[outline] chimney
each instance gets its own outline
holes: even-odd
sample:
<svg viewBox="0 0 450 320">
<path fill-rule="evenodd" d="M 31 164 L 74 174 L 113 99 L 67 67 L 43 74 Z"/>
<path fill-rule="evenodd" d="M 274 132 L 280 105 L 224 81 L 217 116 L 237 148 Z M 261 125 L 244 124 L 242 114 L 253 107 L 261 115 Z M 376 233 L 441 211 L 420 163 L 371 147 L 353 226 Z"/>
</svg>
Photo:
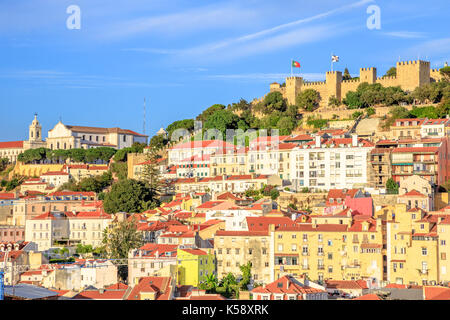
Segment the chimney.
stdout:
<svg viewBox="0 0 450 320">
<path fill-rule="evenodd" d="M 321 146 L 321 137 L 320 135 L 316 135 L 315 138 L 315 146 L 316 148 L 320 148 Z"/>
<path fill-rule="evenodd" d="M 104 294 L 105 291 L 104 288 L 100 288 L 102 289 L 99 289 L 99 293 L 102 294 Z"/>
<path fill-rule="evenodd" d="M 352 134 L 352 146 L 355 147 L 358 145 L 358 135 L 356 134 Z"/>
</svg>

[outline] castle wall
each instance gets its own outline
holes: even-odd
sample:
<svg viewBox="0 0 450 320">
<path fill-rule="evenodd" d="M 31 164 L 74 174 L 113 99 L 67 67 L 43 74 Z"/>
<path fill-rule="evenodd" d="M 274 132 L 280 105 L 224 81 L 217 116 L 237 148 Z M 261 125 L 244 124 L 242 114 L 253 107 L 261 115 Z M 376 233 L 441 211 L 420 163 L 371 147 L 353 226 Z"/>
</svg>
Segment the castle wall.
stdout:
<svg viewBox="0 0 450 320">
<path fill-rule="evenodd" d="M 276 91 L 281 92 L 289 104 L 295 104 L 296 97 L 302 90 L 313 89 L 317 91 L 320 95 L 320 107 L 327 107 L 329 99 L 333 95 L 340 100 L 344 99 L 349 91 L 355 91 L 360 84 L 364 82 L 371 84 L 378 83 L 385 87 L 392 86 L 399 86 L 406 91 L 412 91 L 417 87 L 430 83 L 430 81 L 439 81 L 442 77 L 438 69 L 430 70 L 430 62 L 418 60 L 412 61 L 397 62 L 396 66 L 397 70 L 397 76 L 391 77 L 377 77 L 377 68 L 360 68 L 360 79 L 342 80 L 342 73 L 338 71 L 330 72 L 326 72 L 326 81 L 318 82 L 304 82 L 301 77 L 290 77 L 286 78 L 286 86 L 284 87 L 277 83 L 270 84 L 270 92 Z"/>
<path fill-rule="evenodd" d="M 439 69 L 431 69 L 430 72 L 430 77 L 432 82 L 436 82 L 441 81 L 443 77 L 442 76 Z"/>
<path fill-rule="evenodd" d="M 385 87 L 394 86 L 392 87 L 398 86 L 400 85 L 398 80 L 396 76 L 393 76 L 389 77 L 380 77 L 376 79 L 376 83 L 378 83 Z"/>
<path fill-rule="evenodd" d="M 356 91 L 357 88 L 361 83 L 360 79 L 352 79 L 350 80 L 346 80 L 342 81 L 341 88 L 341 98 L 344 99 L 349 91 Z"/>
<path fill-rule="evenodd" d="M 320 96 L 320 100 L 319 104 L 322 105 L 327 105 L 328 103 L 328 88 L 326 84 L 326 82 L 310 82 L 306 83 L 303 83 L 302 88 L 302 90 L 312 89 L 317 91 L 318 92 Z"/>
</svg>

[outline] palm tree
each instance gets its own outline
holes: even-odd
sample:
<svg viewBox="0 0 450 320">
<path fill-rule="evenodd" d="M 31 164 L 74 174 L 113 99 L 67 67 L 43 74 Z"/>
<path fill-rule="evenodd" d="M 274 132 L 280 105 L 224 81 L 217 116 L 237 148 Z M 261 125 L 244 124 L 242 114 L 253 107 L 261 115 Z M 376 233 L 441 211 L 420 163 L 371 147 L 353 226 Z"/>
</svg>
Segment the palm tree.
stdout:
<svg viewBox="0 0 450 320">
<path fill-rule="evenodd" d="M 213 272 L 205 277 L 205 281 L 206 289 L 211 292 L 214 293 L 216 292 L 216 289 L 218 285 L 218 280 L 215 274 Z"/>
</svg>

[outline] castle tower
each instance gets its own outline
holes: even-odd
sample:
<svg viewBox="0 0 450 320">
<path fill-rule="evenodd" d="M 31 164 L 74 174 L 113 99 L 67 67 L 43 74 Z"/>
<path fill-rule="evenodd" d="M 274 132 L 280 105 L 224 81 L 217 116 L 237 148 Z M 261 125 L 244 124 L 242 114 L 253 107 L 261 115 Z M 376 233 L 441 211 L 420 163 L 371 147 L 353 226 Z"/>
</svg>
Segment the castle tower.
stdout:
<svg viewBox="0 0 450 320">
<path fill-rule="evenodd" d="M 34 119 L 29 127 L 29 141 L 32 142 L 42 142 L 42 128 L 38 120 L 37 119 L 37 113 L 35 113 L 35 115 Z"/>
<path fill-rule="evenodd" d="M 289 104 L 294 105 L 296 100 L 297 95 L 300 93 L 303 81 L 302 77 L 287 77 L 286 80 L 286 100 L 287 98 Z"/>
<path fill-rule="evenodd" d="M 326 74 L 326 84 L 328 96 L 322 98 L 323 102 L 327 104 L 329 99 L 331 96 L 335 96 L 340 102 L 341 98 L 341 90 L 342 76 L 342 72 L 338 71 L 328 71 Z"/>
<path fill-rule="evenodd" d="M 409 61 L 397 62 L 397 78 L 399 84 L 403 90 L 412 91 L 417 87 L 430 83 L 430 62 L 419 60 L 414 61 Z"/>
<path fill-rule="evenodd" d="M 373 68 L 360 68 L 360 81 L 361 83 L 366 82 L 370 84 L 374 84 L 376 82 L 377 76 L 377 69 L 372 67 Z"/>
</svg>

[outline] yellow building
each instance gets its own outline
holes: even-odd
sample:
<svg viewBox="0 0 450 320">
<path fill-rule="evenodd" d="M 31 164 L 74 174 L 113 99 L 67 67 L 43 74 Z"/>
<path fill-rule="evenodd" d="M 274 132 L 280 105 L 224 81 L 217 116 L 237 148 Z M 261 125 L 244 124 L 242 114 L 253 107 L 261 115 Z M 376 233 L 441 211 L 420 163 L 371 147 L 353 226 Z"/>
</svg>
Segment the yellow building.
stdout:
<svg viewBox="0 0 450 320">
<path fill-rule="evenodd" d="M 385 220 L 385 229 L 383 233 L 383 244 L 384 248 L 383 253 L 385 257 L 385 280 L 390 283 L 405 284 L 432 285 L 450 280 L 448 272 L 450 267 L 447 257 L 450 252 L 448 246 L 450 239 L 449 232 L 450 216 L 443 211 L 428 213 L 422 209 L 416 208 L 408 209 L 406 204 L 398 204 L 394 206 L 388 206 L 376 212 L 375 215 Z"/>
<path fill-rule="evenodd" d="M 270 255 L 271 249 L 270 237 L 268 231 L 217 231 L 214 240 L 214 248 L 217 259 L 217 274 L 220 279 L 231 273 L 237 276 L 241 275 L 240 266 L 252 262 L 252 267 L 251 272 L 254 280 L 259 283 L 267 284 L 271 282 L 271 263 L 273 266 L 273 260 Z"/>
<path fill-rule="evenodd" d="M 276 228 L 272 224 L 270 232 L 274 250 L 271 254 L 274 260 L 273 271 L 273 281 L 287 274 L 295 276 L 305 274 L 314 281 L 322 282 L 327 279 L 342 280 L 357 280 L 365 278 L 369 278 L 375 281 L 381 281 L 383 274 L 381 249 L 382 245 L 381 219 L 376 220 L 369 217 L 360 217 L 350 221 L 346 224 L 337 224 L 333 221 L 321 224 L 312 223 L 302 224 L 295 226 L 280 226 Z"/>
<path fill-rule="evenodd" d="M 190 285 L 197 287 L 201 282 L 205 281 L 207 276 L 215 273 L 215 258 L 211 249 L 206 249 L 178 248 L 177 252 L 178 270 L 177 284 L 182 285 Z"/>
</svg>

